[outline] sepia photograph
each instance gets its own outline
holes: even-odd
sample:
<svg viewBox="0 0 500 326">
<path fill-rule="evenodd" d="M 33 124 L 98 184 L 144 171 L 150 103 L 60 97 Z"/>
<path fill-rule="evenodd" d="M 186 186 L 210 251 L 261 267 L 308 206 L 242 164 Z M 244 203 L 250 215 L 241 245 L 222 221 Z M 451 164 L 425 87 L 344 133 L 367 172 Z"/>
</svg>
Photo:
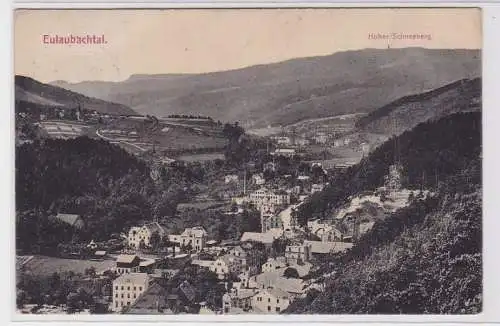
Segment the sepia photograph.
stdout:
<svg viewBox="0 0 500 326">
<path fill-rule="evenodd" d="M 473 315 L 483 312 L 482 95 L 482 11 L 477 8 L 295 8 L 229 9 L 20 9 L 14 11 L 14 68 L 15 104 L 15 218 L 15 305 L 15 315 L 314 315 L 403 314 Z"/>
</svg>

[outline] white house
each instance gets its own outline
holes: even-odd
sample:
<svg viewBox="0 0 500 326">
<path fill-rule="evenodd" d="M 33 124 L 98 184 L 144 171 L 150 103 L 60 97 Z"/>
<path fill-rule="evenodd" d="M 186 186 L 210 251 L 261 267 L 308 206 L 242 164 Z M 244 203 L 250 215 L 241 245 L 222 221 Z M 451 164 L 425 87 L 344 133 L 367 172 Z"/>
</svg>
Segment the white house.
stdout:
<svg viewBox="0 0 500 326">
<path fill-rule="evenodd" d="M 149 276 L 144 273 L 132 273 L 128 274 L 124 274 L 119 277 L 113 281 L 113 296 L 112 311 L 121 311 L 124 307 L 132 305 L 138 299 L 140 295 L 146 291 L 149 285 Z"/>
<path fill-rule="evenodd" d="M 277 288 L 269 288 L 260 291 L 252 297 L 252 307 L 259 311 L 263 313 L 272 314 L 278 314 L 286 309 L 291 303 L 290 296 L 287 292 Z"/>
<path fill-rule="evenodd" d="M 271 154 L 274 155 L 279 156 L 292 157 L 296 155 L 296 151 L 295 149 L 283 148 L 278 148 Z"/>
<path fill-rule="evenodd" d="M 150 246 L 150 240 L 153 233 L 157 233 L 161 239 L 166 233 L 165 229 L 157 222 L 154 222 L 143 225 L 142 227 L 133 226 L 129 231 L 128 238 L 127 236 L 128 243 L 131 248 L 139 248 L 141 242 L 143 242 L 145 246 Z"/>
<path fill-rule="evenodd" d="M 219 279 L 223 279 L 227 276 L 232 273 L 238 274 L 241 270 L 241 265 L 240 260 L 233 256 L 229 255 L 224 255 L 213 262 L 209 268 L 212 272 L 216 273 Z"/>
<path fill-rule="evenodd" d="M 306 262 L 310 260 L 311 256 L 311 250 L 309 246 L 307 245 L 302 244 L 299 244 L 295 245 L 290 245 L 286 246 L 285 254 L 286 260 L 289 263 L 295 263 Z"/>
<path fill-rule="evenodd" d="M 278 206 L 285 205 L 290 205 L 290 195 L 285 192 L 281 191 L 275 192 L 269 190 L 265 188 L 260 188 L 262 189 L 257 190 L 250 194 L 249 198 L 250 202 L 254 204 L 258 208 L 265 204 Z"/>
<path fill-rule="evenodd" d="M 192 249 L 198 252 L 202 250 L 206 245 L 207 237 L 207 233 L 203 227 L 195 227 L 191 228 L 186 228 L 182 234 L 178 235 L 169 235 L 169 241 L 177 243 L 181 246 L 186 246 L 191 245 Z"/>
<path fill-rule="evenodd" d="M 257 185 L 261 185 L 265 184 L 265 180 L 262 173 L 257 173 L 259 174 L 253 174 L 251 179 L 253 184 Z"/>
<path fill-rule="evenodd" d="M 324 189 L 324 185 L 322 184 L 313 184 L 311 187 L 311 194 L 313 194 L 313 193 L 322 191 Z"/>
<path fill-rule="evenodd" d="M 227 183 L 238 182 L 239 178 L 238 175 L 232 174 L 228 175 L 227 174 L 224 178 L 225 183 Z"/>
<path fill-rule="evenodd" d="M 262 265 L 262 271 L 263 273 L 268 272 L 276 271 L 276 270 L 284 268 L 287 266 L 285 257 L 279 257 L 275 258 L 269 258 L 266 263 Z"/>
</svg>

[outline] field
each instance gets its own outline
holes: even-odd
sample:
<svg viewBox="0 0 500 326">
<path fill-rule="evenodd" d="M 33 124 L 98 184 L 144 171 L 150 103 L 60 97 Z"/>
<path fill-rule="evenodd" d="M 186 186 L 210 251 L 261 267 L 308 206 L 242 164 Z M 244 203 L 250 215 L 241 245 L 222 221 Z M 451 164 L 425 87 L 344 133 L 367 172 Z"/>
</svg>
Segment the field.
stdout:
<svg viewBox="0 0 500 326">
<path fill-rule="evenodd" d="M 111 259 L 100 261 L 83 260 L 73 259 L 67 259 L 43 256 L 35 256 L 24 265 L 25 270 L 30 272 L 35 275 L 45 276 L 53 274 L 55 272 L 61 273 L 62 272 L 72 271 L 75 273 L 84 273 L 86 268 L 94 267 L 98 273 L 113 267 L 115 265 L 115 261 Z"/>
<path fill-rule="evenodd" d="M 198 161 L 207 161 L 219 159 L 223 160 L 225 158 L 223 153 L 202 153 L 200 154 L 185 154 L 178 157 L 176 158 L 179 160 L 191 162 Z"/>
</svg>

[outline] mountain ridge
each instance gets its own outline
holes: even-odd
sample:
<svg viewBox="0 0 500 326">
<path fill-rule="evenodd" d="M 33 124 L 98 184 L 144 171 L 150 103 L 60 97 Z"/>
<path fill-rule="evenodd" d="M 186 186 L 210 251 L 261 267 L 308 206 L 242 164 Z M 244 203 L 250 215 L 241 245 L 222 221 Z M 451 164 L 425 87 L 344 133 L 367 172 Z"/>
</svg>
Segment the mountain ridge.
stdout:
<svg viewBox="0 0 500 326">
<path fill-rule="evenodd" d="M 339 52 L 330 55 L 291 59 L 277 63 L 256 65 L 233 70 L 195 74 L 177 74 L 133 75 L 123 82 L 84 82 L 73 84 L 57 82 L 59 86 L 91 96 L 127 105 L 140 113 L 161 116 L 172 114 L 200 114 L 227 121 L 239 121 L 246 126 L 286 125 L 305 119 L 347 113 L 369 112 L 403 96 L 435 88 L 460 79 L 478 77 L 481 73 L 481 51 L 462 49 L 450 50 L 415 48 L 398 49 L 370 49 Z"/>
</svg>

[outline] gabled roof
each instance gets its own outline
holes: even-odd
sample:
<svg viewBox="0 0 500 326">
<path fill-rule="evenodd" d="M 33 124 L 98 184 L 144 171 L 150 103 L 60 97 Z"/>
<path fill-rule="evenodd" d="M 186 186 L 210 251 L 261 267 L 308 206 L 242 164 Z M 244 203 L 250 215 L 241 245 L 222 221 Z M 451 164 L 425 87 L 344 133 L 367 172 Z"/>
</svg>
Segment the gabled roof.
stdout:
<svg viewBox="0 0 500 326">
<path fill-rule="evenodd" d="M 249 241 L 253 241 L 260 242 L 268 244 L 272 244 L 275 238 L 273 234 L 271 233 L 266 233 L 250 232 L 246 232 L 242 235 L 241 240 L 242 242 Z"/>
<path fill-rule="evenodd" d="M 341 252 L 345 251 L 350 248 L 354 245 L 352 243 L 342 242 L 330 242 L 314 241 L 306 240 L 305 239 L 304 244 L 310 246 L 311 250 L 311 253 L 317 253 L 321 254 Z"/>
<path fill-rule="evenodd" d="M 149 282 L 149 278 L 148 274 L 144 273 L 125 273 L 127 274 L 123 274 L 113 281 L 113 283 L 125 283 L 142 284 L 146 284 Z"/>
<path fill-rule="evenodd" d="M 144 227 L 151 233 L 158 232 L 160 236 L 166 233 L 165 229 L 157 222 L 153 222 L 151 223 L 145 224 Z"/>
<path fill-rule="evenodd" d="M 289 298 L 289 294 L 285 291 L 281 289 L 273 287 L 274 288 L 269 288 L 263 291 L 268 293 L 274 297 L 279 299 L 280 298 L 285 298 L 283 299 Z"/>
<path fill-rule="evenodd" d="M 137 255 L 132 255 L 122 254 L 118 256 L 116 262 L 119 263 L 126 263 L 131 264 L 129 263 L 135 262 L 133 261 L 137 259 L 141 260 L 140 259 Z"/>
<path fill-rule="evenodd" d="M 281 276 L 276 279 L 273 287 L 278 288 L 285 292 L 290 293 L 300 294 L 304 292 L 305 291 L 304 289 L 305 285 L 303 281 L 304 280 L 292 278 L 286 278 L 282 276 Z"/>
<path fill-rule="evenodd" d="M 189 236 L 202 237 L 207 236 L 207 232 L 206 231 L 203 227 L 195 227 L 191 228 L 186 228 L 182 234 L 182 236 L 186 236 L 191 237 Z"/>
<path fill-rule="evenodd" d="M 166 304 L 165 299 L 167 292 L 164 288 L 157 283 L 154 283 L 142 294 L 139 297 L 126 311 L 125 313 L 136 314 L 142 313 L 147 314 L 167 314 L 170 312 L 166 308 Z"/>
<path fill-rule="evenodd" d="M 74 226 L 76 222 L 80 219 L 81 219 L 80 215 L 74 214 L 72 214 L 58 213 L 55 218 L 59 220 L 72 226 Z"/>
<path fill-rule="evenodd" d="M 234 247 L 232 250 L 232 251 L 239 252 L 244 254 L 245 257 L 247 253 L 246 252 L 242 247 L 238 245 L 239 246 Z"/>
</svg>

